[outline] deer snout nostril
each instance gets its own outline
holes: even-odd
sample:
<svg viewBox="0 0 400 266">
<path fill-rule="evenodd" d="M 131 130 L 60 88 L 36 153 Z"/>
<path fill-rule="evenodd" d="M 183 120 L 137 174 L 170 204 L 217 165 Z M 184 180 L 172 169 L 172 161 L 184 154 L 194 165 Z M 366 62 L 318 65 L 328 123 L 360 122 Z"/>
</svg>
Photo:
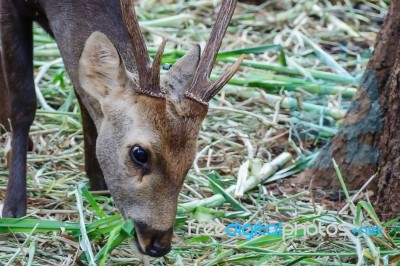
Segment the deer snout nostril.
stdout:
<svg viewBox="0 0 400 266">
<path fill-rule="evenodd" d="M 173 227 L 166 230 L 159 230 L 152 228 L 149 224 L 138 221 L 134 221 L 135 225 L 136 233 L 136 238 L 138 246 L 139 251 L 143 254 L 148 255 L 152 257 L 160 257 L 166 255 L 171 249 L 171 242 L 173 231 Z"/>
<path fill-rule="evenodd" d="M 147 248 L 146 249 L 146 254 L 153 257 L 160 257 L 165 255 L 171 250 L 171 246 L 161 246 L 158 242 L 154 242 L 152 245 Z"/>
</svg>

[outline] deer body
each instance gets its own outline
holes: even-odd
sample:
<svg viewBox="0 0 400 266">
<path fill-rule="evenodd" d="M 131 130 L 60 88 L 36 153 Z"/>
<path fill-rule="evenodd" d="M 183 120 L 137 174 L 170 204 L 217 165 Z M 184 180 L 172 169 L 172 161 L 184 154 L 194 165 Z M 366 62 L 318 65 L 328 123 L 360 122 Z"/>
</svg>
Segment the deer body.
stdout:
<svg viewBox="0 0 400 266">
<path fill-rule="evenodd" d="M 191 51 L 181 59 L 163 77 L 159 74 L 161 58 L 165 43 L 161 45 L 152 65 L 134 13 L 132 1 L 98 0 L 63 1 L 55 0 L 0 0 L 1 67 L 0 92 L 0 121 L 12 134 L 10 172 L 3 212 L 3 217 L 20 217 L 26 215 L 26 158 L 29 128 L 34 120 L 36 101 L 33 78 L 32 53 L 32 22 L 36 21 L 56 40 L 67 71 L 73 83 L 81 108 L 84 134 L 86 171 L 90 181 L 91 189 L 99 190 L 108 188 L 119 210 L 125 219 L 133 219 L 137 233 L 136 243 L 140 252 L 152 256 L 161 256 L 167 253 L 170 249 L 179 191 L 195 156 L 197 138 L 201 123 L 207 112 L 207 103 L 230 78 L 239 66 L 240 62 L 236 64 L 214 84 L 208 81 L 215 58 L 237 1 L 225 0 L 202 57 L 199 46 L 193 47 Z"/>
</svg>

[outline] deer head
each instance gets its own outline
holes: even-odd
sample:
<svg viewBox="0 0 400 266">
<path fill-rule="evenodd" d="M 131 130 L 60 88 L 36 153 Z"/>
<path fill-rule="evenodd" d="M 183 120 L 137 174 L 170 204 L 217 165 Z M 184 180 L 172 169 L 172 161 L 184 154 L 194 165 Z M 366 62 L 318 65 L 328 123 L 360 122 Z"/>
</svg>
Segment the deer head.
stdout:
<svg viewBox="0 0 400 266">
<path fill-rule="evenodd" d="M 240 66 L 241 59 L 214 83 L 209 81 L 211 70 L 236 4 L 236 0 L 224 0 L 210 38 L 202 55 L 199 46 L 195 46 L 164 75 L 160 77 L 160 65 L 165 43 L 163 41 L 151 65 L 143 37 L 136 18 L 132 0 L 121 0 L 121 6 L 126 28 L 130 38 L 137 72 L 131 73 L 127 71 L 123 60 L 110 40 L 101 32 L 94 32 L 87 40 L 79 62 L 79 78 L 82 89 L 98 101 L 101 108 L 102 117 L 97 125 L 98 133 L 97 146 L 97 156 L 105 177 L 106 182 L 119 210 L 125 219 L 133 219 L 136 230 L 136 243 L 140 252 L 152 256 L 161 256 L 169 252 L 176 212 L 178 195 L 185 177 L 193 162 L 196 151 L 196 143 L 201 124 L 208 110 L 208 102 L 228 81 Z"/>
</svg>

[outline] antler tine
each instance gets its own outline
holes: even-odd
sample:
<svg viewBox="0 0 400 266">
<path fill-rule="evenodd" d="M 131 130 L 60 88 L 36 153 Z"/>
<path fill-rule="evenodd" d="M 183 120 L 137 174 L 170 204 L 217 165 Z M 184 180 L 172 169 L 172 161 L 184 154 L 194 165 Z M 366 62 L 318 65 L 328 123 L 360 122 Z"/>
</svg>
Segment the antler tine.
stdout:
<svg viewBox="0 0 400 266">
<path fill-rule="evenodd" d="M 214 82 L 209 86 L 207 90 L 203 93 L 202 100 L 206 102 L 210 101 L 218 92 L 222 87 L 226 85 L 226 84 L 233 76 L 237 71 L 241 65 L 245 56 L 246 55 L 241 55 L 234 64 L 230 67 L 228 71 L 221 76 Z"/>
<path fill-rule="evenodd" d="M 139 24 L 136 17 L 134 6 L 134 0 L 121 0 L 120 3 L 121 5 L 122 13 L 126 28 L 127 29 L 132 46 L 134 57 L 136 63 L 139 79 L 140 90 L 145 93 L 149 94 L 153 96 L 161 96 L 162 94 L 160 88 L 159 81 L 159 74 L 154 76 L 158 79 L 156 80 L 152 80 L 154 75 L 151 67 L 150 60 L 146 46 L 144 38 L 140 30 Z M 158 72 L 159 70 L 159 64 L 158 66 Z"/>
<path fill-rule="evenodd" d="M 229 23 L 236 7 L 237 0 L 223 0 L 223 2 L 214 25 L 209 39 L 202 55 L 190 88 L 186 94 L 190 97 L 194 98 L 203 102 L 207 102 L 211 99 L 209 95 L 215 95 L 217 91 L 222 87 L 216 87 L 216 85 L 225 85 L 228 80 L 230 79 L 240 66 L 238 62 L 224 75 L 213 84 L 209 80 L 210 75 L 218 52 L 220 48 Z M 215 93 L 210 91 L 214 89 Z"/>
<path fill-rule="evenodd" d="M 166 44 L 166 40 L 163 39 L 163 40 L 154 58 L 153 63 L 151 69 L 151 80 L 152 86 L 150 87 L 156 88 L 157 86 L 159 87 L 161 92 L 164 93 L 161 88 L 160 85 L 160 68 L 162 60 L 162 58 Z"/>
</svg>

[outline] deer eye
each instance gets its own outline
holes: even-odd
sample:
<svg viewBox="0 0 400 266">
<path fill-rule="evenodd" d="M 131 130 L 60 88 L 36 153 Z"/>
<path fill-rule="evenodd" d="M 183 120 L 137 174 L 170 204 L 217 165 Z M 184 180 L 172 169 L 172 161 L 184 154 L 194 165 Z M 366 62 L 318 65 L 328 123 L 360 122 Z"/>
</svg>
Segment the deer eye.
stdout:
<svg viewBox="0 0 400 266">
<path fill-rule="evenodd" d="M 130 157 L 132 161 L 139 165 L 143 165 L 147 162 L 148 156 L 147 152 L 140 146 L 138 145 L 134 145 L 130 150 Z"/>
</svg>

